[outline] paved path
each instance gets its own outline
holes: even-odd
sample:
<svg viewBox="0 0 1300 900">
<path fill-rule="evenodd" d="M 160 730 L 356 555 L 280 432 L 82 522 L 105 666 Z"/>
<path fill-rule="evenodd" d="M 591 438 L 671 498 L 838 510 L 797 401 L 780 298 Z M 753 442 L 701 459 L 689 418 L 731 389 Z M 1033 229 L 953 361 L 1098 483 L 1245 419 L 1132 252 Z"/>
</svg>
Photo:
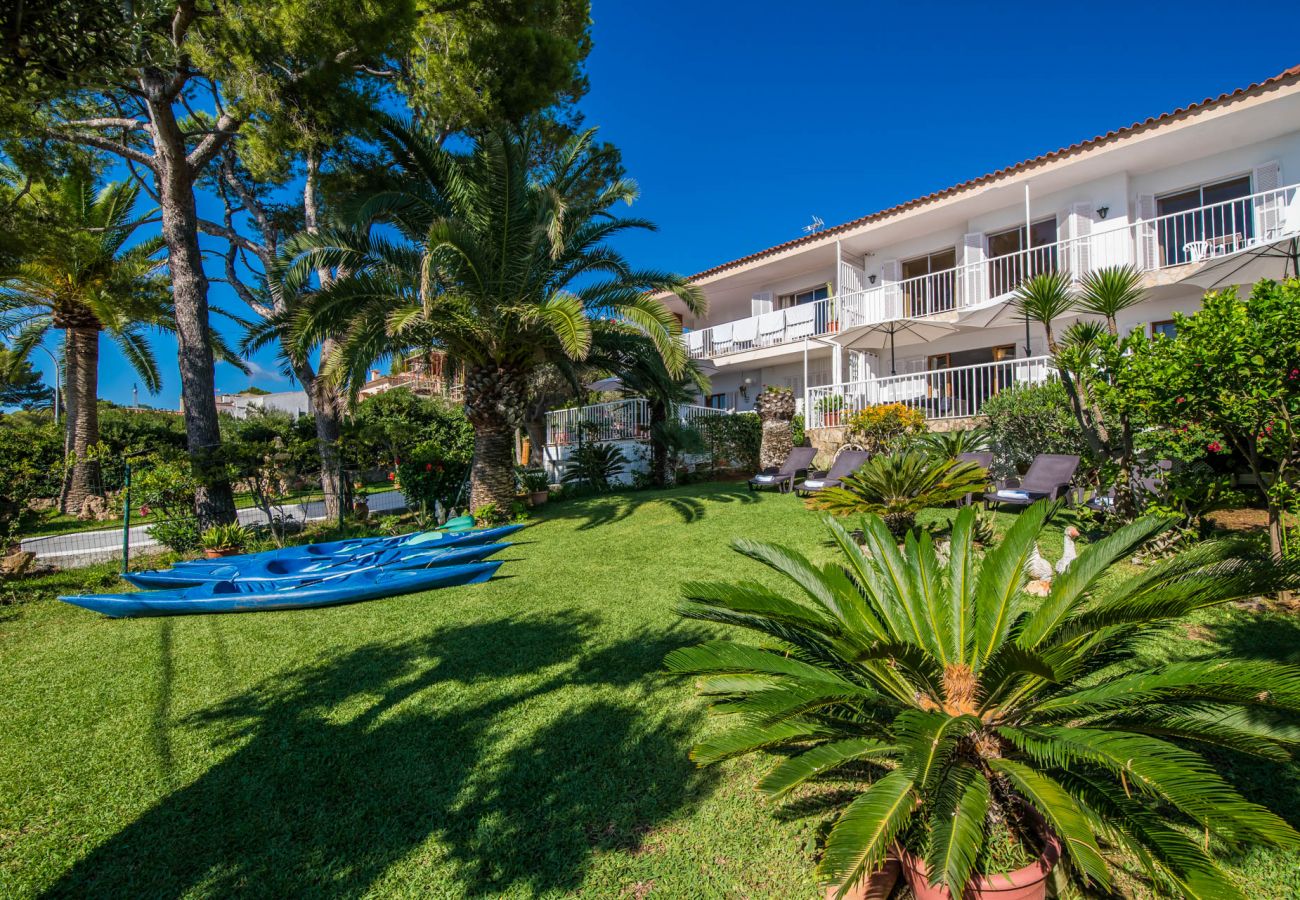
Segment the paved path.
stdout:
<svg viewBox="0 0 1300 900">
<path fill-rule="evenodd" d="M 122 550 L 122 527 L 118 527 L 55 535 L 21 539 L 22 550 L 36 553 L 36 561 L 62 568 L 69 568 L 90 563 L 120 558 Z M 276 515 L 301 521 L 320 521 L 326 517 L 323 499 L 290 504 L 275 508 Z M 407 506 L 401 491 L 389 490 L 369 495 L 366 499 L 372 514 L 383 514 L 403 510 Z M 130 529 L 129 544 L 131 555 L 159 546 L 148 534 L 149 525 L 136 525 Z M 266 517 L 260 509 L 245 508 L 237 511 L 238 521 L 245 526 L 266 523 Z"/>
</svg>

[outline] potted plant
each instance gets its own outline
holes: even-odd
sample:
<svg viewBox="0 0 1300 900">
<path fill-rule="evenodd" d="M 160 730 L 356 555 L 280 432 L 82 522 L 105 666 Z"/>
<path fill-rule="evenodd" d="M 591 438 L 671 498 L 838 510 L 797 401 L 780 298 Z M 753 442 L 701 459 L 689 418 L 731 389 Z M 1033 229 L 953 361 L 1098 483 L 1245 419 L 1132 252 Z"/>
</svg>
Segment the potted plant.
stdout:
<svg viewBox="0 0 1300 900">
<path fill-rule="evenodd" d="M 520 471 L 520 479 L 524 492 L 528 495 L 529 503 L 535 507 L 545 504 L 549 498 L 549 480 L 544 469 L 540 468 L 525 468 Z"/>
<path fill-rule="evenodd" d="M 251 532 L 235 522 L 231 524 L 213 526 L 201 534 L 201 544 L 206 558 L 217 558 L 239 554 L 251 540 Z"/>
<path fill-rule="evenodd" d="M 1170 525 L 1164 518 L 1139 519 L 1082 551 L 1041 602 L 1022 593 L 1026 566 L 1044 530 L 1049 506 L 1041 502 L 1025 509 L 1001 541 L 982 554 L 974 548 L 975 509 L 963 508 L 953 522 L 948 559 L 941 564 L 929 534 L 908 534 L 901 549 L 880 517 L 864 517 L 865 550 L 833 519 L 827 522 L 840 564 L 817 566 L 792 549 L 739 539 L 735 548 L 789 580 L 786 592 L 749 582 L 691 584 L 682 611 L 689 618 L 758 631 L 762 643 L 717 641 L 672 652 L 665 663 L 675 673 L 691 676 L 731 722 L 691 751 L 701 765 L 762 750 L 782 756 L 757 787 L 777 800 L 824 776 L 861 785 L 829 831 L 818 875 L 841 899 L 882 869 L 896 847 L 913 890 L 920 898 L 1041 898 L 1058 858 L 1070 876 L 1109 891 L 1112 878 L 1098 840 L 1142 867 L 1164 894 L 1240 896 L 1210 849 L 1261 843 L 1296 847 L 1300 836 L 1274 813 L 1243 798 L 1193 747 L 1216 744 L 1269 759 L 1286 759 L 1297 738 L 1282 722 L 1300 708 L 1300 675 L 1294 667 L 1222 653 L 1206 660 L 1153 664 L 1147 650 L 1195 610 L 1294 586 L 1294 568 L 1263 558 L 1242 559 L 1240 545 L 1209 543 L 1128 576 L 1111 568 Z"/>
<path fill-rule="evenodd" d="M 837 427 L 840 423 L 840 419 L 844 404 L 844 398 L 840 395 L 828 395 L 818 399 L 816 406 L 817 410 L 822 413 L 823 427 Z"/>
</svg>

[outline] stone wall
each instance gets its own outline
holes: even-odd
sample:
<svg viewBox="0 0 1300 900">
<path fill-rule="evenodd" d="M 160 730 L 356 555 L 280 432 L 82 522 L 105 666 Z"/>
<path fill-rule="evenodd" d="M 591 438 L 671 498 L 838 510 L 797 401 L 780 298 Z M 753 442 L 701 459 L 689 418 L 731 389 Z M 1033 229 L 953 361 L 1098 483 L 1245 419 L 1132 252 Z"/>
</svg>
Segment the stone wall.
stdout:
<svg viewBox="0 0 1300 900">
<path fill-rule="evenodd" d="M 846 442 L 847 428 L 843 426 L 807 430 L 807 436 L 810 444 L 818 450 L 816 465 L 824 469 L 829 465 L 839 447 Z M 983 416 L 927 421 L 927 427 L 932 432 L 948 432 L 973 429 L 986 424 Z"/>
</svg>

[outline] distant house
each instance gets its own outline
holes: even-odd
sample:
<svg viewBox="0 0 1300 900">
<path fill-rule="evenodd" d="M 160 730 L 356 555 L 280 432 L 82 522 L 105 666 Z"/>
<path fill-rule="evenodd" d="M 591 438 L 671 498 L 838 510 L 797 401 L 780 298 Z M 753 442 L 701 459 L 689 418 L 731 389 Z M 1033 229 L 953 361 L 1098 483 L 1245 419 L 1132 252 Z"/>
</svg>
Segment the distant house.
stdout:
<svg viewBox="0 0 1300 900">
<path fill-rule="evenodd" d="M 463 400 L 463 373 L 442 351 L 430 351 L 423 354 L 406 358 L 398 363 L 401 370 L 382 376 L 378 370 L 371 370 L 370 377 L 357 393 L 361 399 L 403 386 L 419 396 L 435 396 L 458 402 Z"/>
<path fill-rule="evenodd" d="M 246 418 L 251 410 L 272 411 L 287 414 L 295 418 L 309 414 L 311 410 L 308 396 L 305 391 L 266 392 L 252 390 L 238 393 L 217 395 L 216 402 L 218 413 L 225 413 L 237 418 Z"/>
</svg>

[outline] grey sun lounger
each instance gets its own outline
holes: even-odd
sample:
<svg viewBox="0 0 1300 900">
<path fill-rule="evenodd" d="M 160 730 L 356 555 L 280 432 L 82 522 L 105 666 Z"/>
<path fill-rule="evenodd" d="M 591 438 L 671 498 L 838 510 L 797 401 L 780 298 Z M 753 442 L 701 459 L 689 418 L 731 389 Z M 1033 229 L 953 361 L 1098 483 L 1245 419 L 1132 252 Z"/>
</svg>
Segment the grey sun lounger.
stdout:
<svg viewBox="0 0 1300 900">
<path fill-rule="evenodd" d="M 748 484 L 750 491 L 760 488 L 775 487 L 782 492 L 790 490 L 796 477 L 809 469 L 816 455 L 816 449 L 811 447 L 794 447 L 784 463 L 778 468 L 770 468 L 759 473 L 749 480 Z"/>
<path fill-rule="evenodd" d="M 1140 505 L 1160 495 L 1164 481 L 1173 468 L 1173 461 L 1169 459 L 1160 459 L 1155 462 L 1153 469 L 1134 480 L 1134 491 Z M 1112 485 L 1109 490 L 1093 497 L 1083 505 L 1095 511 L 1106 513 L 1113 511 L 1116 504 L 1117 485 Z"/>
<path fill-rule="evenodd" d="M 809 495 L 831 487 L 838 487 L 844 477 L 853 473 L 870 459 L 871 454 L 866 451 L 854 450 L 845 450 L 840 452 L 826 472 L 814 472 L 794 486 L 795 491 L 800 494 Z"/>
<path fill-rule="evenodd" d="M 1070 499 L 1069 489 L 1080 462 L 1079 456 L 1060 454 L 1040 454 L 1034 460 L 1017 488 L 1008 488 L 984 493 L 986 508 L 996 504 L 1027 506 L 1041 499 Z"/>
</svg>

